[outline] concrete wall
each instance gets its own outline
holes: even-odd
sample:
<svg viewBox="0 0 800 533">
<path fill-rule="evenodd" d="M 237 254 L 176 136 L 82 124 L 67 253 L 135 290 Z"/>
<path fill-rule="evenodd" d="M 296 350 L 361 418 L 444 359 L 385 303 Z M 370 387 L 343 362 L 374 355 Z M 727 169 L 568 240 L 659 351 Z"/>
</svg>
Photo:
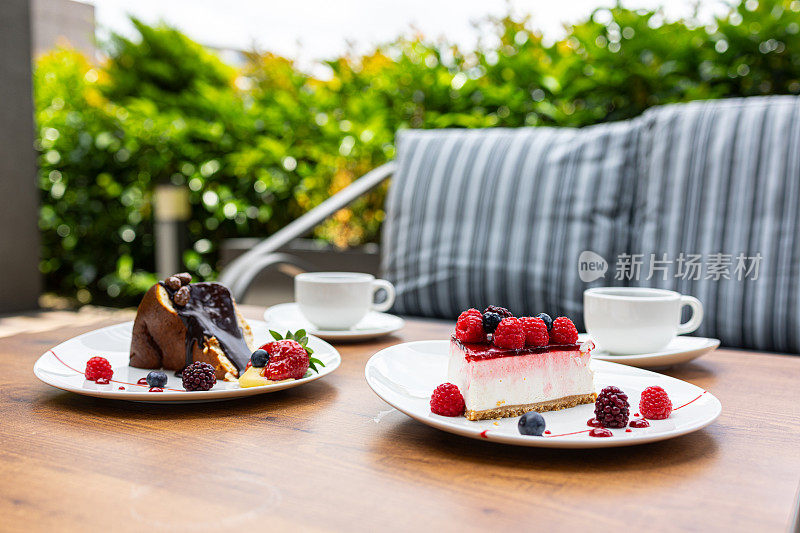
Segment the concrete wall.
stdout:
<svg viewBox="0 0 800 533">
<path fill-rule="evenodd" d="M 35 57 L 47 52 L 58 45 L 68 45 L 81 51 L 90 58 L 94 58 L 96 50 L 95 41 L 95 18 L 93 5 L 67 0 L 31 0 L 31 11 L 33 38 L 33 53 Z"/>
<path fill-rule="evenodd" d="M 41 279 L 39 271 L 38 190 L 36 186 L 36 162 L 33 144 L 34 135 L 32 91 L 30 13 L 28 0 L 1 0 L 0 5 L 0 313 L 36 308 L 41 288 Z"/>
</svg>

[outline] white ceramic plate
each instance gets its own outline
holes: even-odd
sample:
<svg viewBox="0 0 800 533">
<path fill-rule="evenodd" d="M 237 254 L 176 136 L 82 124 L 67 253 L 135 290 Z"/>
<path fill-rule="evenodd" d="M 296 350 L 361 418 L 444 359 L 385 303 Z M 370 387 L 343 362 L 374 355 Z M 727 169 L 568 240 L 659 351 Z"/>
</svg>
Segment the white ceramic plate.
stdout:
<svg viewBox="0 0 800 533">
<path fill-rule="evenodd" d="M 355 326 L 347 330 L 322 330 L 317 328 L 303 316 L 296 303 L 286 303 L 270 307 L 264 312 L 264 317 L 272 329 L 277 329 L 282 332 L 287 329 L 291 330 L 304 329 L 311 334 L 330 341 L 358 341 L 372 339 L 387 335 L 401 329 L 404 325 L 404 320 L 397 316 L 386 313 L 370 312 Z"/>
<path fill-rule="evenodd" d="M 595 375 L 595 387 L 598 392 L 605 386 L 616 385 L 629 395 L 631 403 L 631 419 L 637 411 L 640 394 L 646 387 L 656 385 L 664 387 L 676 408 L 667 420 L 650 420 L 650 427 L 641 429 L 612 429 L 613 437 L 590 437 L 587 421 L 593 417 L 593 403 L 568 409 L 543 413 L 549 434 L 538 437 L 521 435 L 517 430 L 518 417 L 496 420 L 470 421 L 463 417 L 445 417 L 431 413 L 429 404 L 430 396 L 435 387 L 447 380 L 448 340 L 407 342 L 378 351 L 368 362 L 365 371 L 366 380 L 375 393 L 398 410 L 421 422 L 442 430 L 468 437 L 524 446 L 562 448 L 590 448 L 635 445 L 672 438 L 698 430 L 713 422 L 721 414 L 721 404 L 711 393 L 686 382 L 642 369 L 596 360 L 591 362 Z"/>
<path fill-rule="evenodd" d="M 308 344 L 314 351 L 314 356 L 325 364 L 318 375 L 312 371 L 310 376 L 297 380 L 256 387 L 240 388 L 237 382 L 218 382 L 211 390 L 187 392 L 182 387 L 181 379 L 174 376 L 174 371 L 166 371 L 169 380 L 163 393 L 149 392 L 149 387 L 137 384 L 138 380 L 146 376 L 150 370 L 128 367 L 130 342 L 133 322 L 126 322 L 86 333 L 68 340 L 49 350 L 38 359 L 34 366 L 34 374 L 42 381 L 60 389 L 84 395 L 121 400 L 153 402 L 187 402 L 223 400 L 273 392 L 301 385 L 322 378 L 337 369 L 342 360 L 337 350 L 326 342 L 310 335 Z M 109 360 L 114 370 L 113 378 L 108 385 L 100 385 L 85 379 L 83 372 L 87 360 L 95 356 L 102 356 Z M 259 346 L 271 340 L 266 323 L 261 321 L 247 320 L 253 331 L 255 344 Z"/>
<path fill-rule="evenodd" d="M 592 352 L 592 357 L 600 360 L 609 361 L 642 368 L 662 368 L 684 363 L 702 356 L 716 349 L 720 344 L 720 339 L 685 336 L 677 336 L 667 347 L 657 352 L 632 355 L 613 355 L 598 348 Z M 590 339 L 587 333 L 579 335 L 581 342 Z"/>
</svg>

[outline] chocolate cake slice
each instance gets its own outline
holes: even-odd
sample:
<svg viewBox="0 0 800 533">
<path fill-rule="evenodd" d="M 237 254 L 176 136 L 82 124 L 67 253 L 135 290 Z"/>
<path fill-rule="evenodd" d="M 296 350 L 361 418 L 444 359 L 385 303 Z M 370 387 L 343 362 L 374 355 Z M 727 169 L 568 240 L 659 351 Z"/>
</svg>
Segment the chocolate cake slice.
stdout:
<svg viewBox="0 0 800 533">
<path fill-rule="evenodd" d="M 235 379 L 243 373 L 253 350 L 253 337 L 250 327 L 240 314 L 231 293 L 224 285 L 212 282 L 190 283 L 191 277 L 185 273 L 170 277 L 150 288 L 139 305 L 133 328 L 130 355 L 130 366 L 140 368 L 162 368 L 179 372 L 193 362 L 200 361 L 213 365 L 218 379 Z"/>
</svg>

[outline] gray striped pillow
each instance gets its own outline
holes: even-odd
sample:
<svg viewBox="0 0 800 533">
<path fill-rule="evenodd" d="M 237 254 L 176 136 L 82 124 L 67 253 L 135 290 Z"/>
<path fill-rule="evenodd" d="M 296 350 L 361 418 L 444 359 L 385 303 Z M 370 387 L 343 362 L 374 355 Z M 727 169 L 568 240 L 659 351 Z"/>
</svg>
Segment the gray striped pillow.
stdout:
<svg viewBox="0 0 800 533">
<path fill-rule="evenodd" d="M 627 250 L 634 178 L 633 174 L 638 125 L 629 121 L 576 129 L 533 128 L 472 130 L 407 130 L 398 134 L 397 169 L 387 201 L 387 218 L 383 226 L 383 275 L 394 283 L 398 293 L 394 311 L 419 316 L 455 317 L 464 309 L 492 304 L 504 306 L 518 314 L 548 313 L 580 318 L 583 291 L 587 286 L 577 276 L 578 254 L 588 249 L 608 258 Z M 604 284 L 601 279 L 591 285 Z"/>
<path fill-rule="evenodd" d="M 694 102 L 655 108 L 645 113 L 640 148 L 641 175 L 636 195 L 632 250 L 643 254 L 646 263 L 653 253 L 657 258 L 673 260 L 681 254 L 701 254 L 701 279 L 685 279 L 674 264 L 663 281 L 661 274 L 639 284 L 673 289 L 696 297 L 703 302 L 707 314 L 698 335 L 719 337 L 725 345 L 777 351 L 800 352 L 800 140 L 800 98 L 781 96 Z M 758 279 L 738 279 L 735 270 L 739 254 L 748 259 L 761 253 Z M 706 279 L 712 254 L 732 255 L 728 279 Z"/>
</svg>

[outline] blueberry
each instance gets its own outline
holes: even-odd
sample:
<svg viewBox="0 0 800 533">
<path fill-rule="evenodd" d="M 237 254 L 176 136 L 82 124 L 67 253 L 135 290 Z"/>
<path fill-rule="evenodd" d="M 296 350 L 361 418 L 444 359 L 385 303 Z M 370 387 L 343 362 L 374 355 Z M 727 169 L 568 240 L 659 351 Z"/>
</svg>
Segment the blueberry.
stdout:
<svg viewBox="0 0 800 533">
<path fill-rule="evenodd" d="M 552 329 L 553 320 L 552 319 L 548 314 L 544 313 L 540 313 L 535 317 L 540 319 L 543 320 L 547 327 L 548 331 Z"/>
<path fill-rule="evenodd" d="M 502 318 L 498 313 L 492 312 L 485 312 L 482 318 L 483 328 L 486 333 L 494 333 Z"/>
<path fill-rule="evenodd" d="M 521 435 L 538 436 L 542 436 L 546 426 L 543 416 L 537 412 L 533 411 L 521 416 L 518 423 L 518 429 Z"/>
<path fill-rule="evenodd" d="M 167 376 L 165 372 L 161 371 L 150 371 L 146 377 L 146 381 L 148 386 L 162 388 L 166 386 L 167 382 Z"/>
<path fill-rule="evenodd" d="M 269 353 L 265 350 L 261 349 L 256 349 L 251 356 L 251 366 L 261 368 L 266 366 L 269 361 L 270 357 Z"/>
</svg>

